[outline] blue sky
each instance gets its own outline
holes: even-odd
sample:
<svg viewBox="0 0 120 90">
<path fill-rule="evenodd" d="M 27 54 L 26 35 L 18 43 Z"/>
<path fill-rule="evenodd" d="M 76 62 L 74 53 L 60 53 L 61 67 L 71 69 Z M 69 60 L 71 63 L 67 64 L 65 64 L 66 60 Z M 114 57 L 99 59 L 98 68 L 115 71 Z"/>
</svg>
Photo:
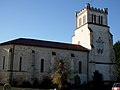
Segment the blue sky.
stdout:
<svg viewBox="0 0 120 90">
<path fill-rule="evenodd" d="M 91 0 L 0 0 L 0 42 L 2 42 L 18 38 L 31 38 L 36 39 L 53 41 L 62 42 L 66 42 L 71 43 L 71 38 L 74 34 L 76 22 L 75 24 L 75 12 L 78 11 L 79 11 L 84 8 L 86 3 L 90 3 Z M 113 41 L 115 42 L 119 40 L 120 40 L 120 27 L 119 29 L 120 23 L 120 9 L 119 11 L 120 5 L 120 0 L 92 0 L 93 2 L 91 3 L 93 7 L 105 8 L 107 7 L 109 11 L 108 18 L 108 23 L 110 27 L 110 30 L 113 35 Z"/>
</svg>

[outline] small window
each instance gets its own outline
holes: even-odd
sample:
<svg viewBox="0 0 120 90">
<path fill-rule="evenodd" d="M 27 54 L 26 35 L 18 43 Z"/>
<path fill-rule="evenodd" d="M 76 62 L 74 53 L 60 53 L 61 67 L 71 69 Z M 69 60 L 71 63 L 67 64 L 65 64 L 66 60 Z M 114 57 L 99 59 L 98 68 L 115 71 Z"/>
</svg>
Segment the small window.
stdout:
<svg viewBox="0 0 120 90">
<path fill-rule="evenodd" d="M 83 29 L 80 31 L 83 32 Z"/>
<path fill-rule="evenodd" d="M 44 72 L 44 59 L 41 59 L 41 72 Z"/>
<path fill-rule="evenodd" d="M 10 49 L 9 52 L 12 52 L 12 49 Z"/>
<path fill-rule="evenodd" d="M 94 46 L 95 45 L 91 44 L 91 47 L 94 48 Z"/>
<path fill-rule="evenodd" d="M 5 67 L 5 56 L 3 56 L 3 71 Z"/>
<path fill-rule="evenodd" d="M 20 57 L 19 66 L 19 71 L 21 71 L 22 67 L 22 57 Z"/>
<path fill-rule="evenodd" d="M 52 52 L 52 55 L 55 56 L 57 54 L 54 52 Z"/>
<path fill-rule="evenodd" d="M 75 57 L 76 56 L 72 53 L 71 52 L 71 57 Z"/>
<path fill-rule="evenodd" d="M 79 74 L 81 74 L 82 66 L 81 61 L 79 61 Z"/>
<path fill-rule="evenodd" d="M 80 45 L 80 41 L 78 41 L 78 45 Z"/>
<path fill-rule="evenodd" d="M 103 53 L 103 49 L 97 49 L 97 53 L 101 53 L 102 54 Z"/>
<path fill-rule="evenodd" d="M 32 53 L 35 53 L 34 49 L 33 51 L 32 49 Z"/>
</svg>

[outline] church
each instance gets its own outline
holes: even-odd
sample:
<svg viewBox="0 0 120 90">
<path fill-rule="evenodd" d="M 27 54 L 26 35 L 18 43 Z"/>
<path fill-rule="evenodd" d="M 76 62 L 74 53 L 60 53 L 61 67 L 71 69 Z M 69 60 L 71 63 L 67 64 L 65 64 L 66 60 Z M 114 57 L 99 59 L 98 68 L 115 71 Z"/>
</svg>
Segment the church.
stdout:
<svg viewBox="0 0 120 90">
<path fill-rule="evenodd" d="M 116 81 L 116 71 L 115 66 L 116 68 L 113 46 L 113 36 L 110 32 L 110 28 L 108 25 L 107 14 L 108 16 L 108 10 L 107 8 L 99 9 L 101 8 L 92 7 L 89 3 L 80 11 L 76 12 L 75 17 L 76 15 L 76 27 L 74 35 L 72 37 L 72 44 L 68 43 L 49 41 L 40 40 L 25 38 L 20 38 L 1 43 L 0 44 L 0 83 L 12 82 L 16 82 L 16 84 L 19 84 L 25 81 L 32 83 L 36 80 L 40 81 L 41 82 L 47 77 L 51 77 L 52 74 L 54 70 L 53 70 L 57 60 L 62 59 L 66 65 L 68 73 L 68 82 L 73 83 L 74 83 L 74 78 L 77 74 L 80 78 L 81 83 L 92 81 L 93 79 L 94 72 L 97 71 L 101 74 L 102 74 L 104 82 L 105 81 Z"/>
</svg>

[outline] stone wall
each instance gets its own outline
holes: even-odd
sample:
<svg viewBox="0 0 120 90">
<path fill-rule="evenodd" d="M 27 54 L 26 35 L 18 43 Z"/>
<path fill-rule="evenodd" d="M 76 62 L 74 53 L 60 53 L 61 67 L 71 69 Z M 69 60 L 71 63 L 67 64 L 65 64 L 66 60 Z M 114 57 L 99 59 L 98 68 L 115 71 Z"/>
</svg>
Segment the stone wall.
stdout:
<svg viewBox="0 0 120 90">
<path fill-rule="evenodd" d="M 69 81 L 72 83 L 74 83 L 74 76 L 78 74 L 79 75 L 80 75 L 82 82 L 87 82 L 87 52 L 78 51 L 66 50 L 50 48 L 38 47 L 33 46 L 15 45 L 14 46 L 10 45 L 0 46 L 2 53 L 1 51 L 0 60 L 1 64 L 0 69 L 1 70 L 0 73 L 1 73 L 0 78 L 2 78 L 1 82 L 7 82 L 7 80 L 12 79 L 16 84 L 20 84 L 24 81 L 26 81 L 32 83 L 33 83 L 33 81 L 37 79 L 40 82 L 42 82 L 43 79 L 47 77 L 50 77 L 52 73 L 51 73 L 53 70 L 53 62 L 55 61 L 55 57 L 63 59 L 65 61 L 66 65 L 70 72 L 68 76 L 69 76 Z M 11 59 L 13 59 L 13 64 L 14 65 L 9 65 L 11 64 L 10 61 L 12 61 Z M 3 56 L 5 56 L 5 60 L 4 63 L 3 62 Z M 81 67 L 79 66 L 79 62 L 81 62 Z M 12 67 L 12 71 L 11 73 L 10 67 Z M 79 72 L 79 67 L 81 70 L 80 74 Z M 11 48 L 12 50 L 12 52 L 8 52 L 10 51 Z M 45 61 L 42 63 L 41 60 Z M 3 64 L 4 64 L 4 71 L 3 68 Z M 44 64 L 45 65 L 41 65 L 41 63 Z M 41 68 L 43 69 L 41 72 Z M 7 76 L 2 76 L 5 75 Z M 12 55 L 13 54 L 15 55 Z M 12 57 L 14 58 L 11 58 Z"/>
</svg>

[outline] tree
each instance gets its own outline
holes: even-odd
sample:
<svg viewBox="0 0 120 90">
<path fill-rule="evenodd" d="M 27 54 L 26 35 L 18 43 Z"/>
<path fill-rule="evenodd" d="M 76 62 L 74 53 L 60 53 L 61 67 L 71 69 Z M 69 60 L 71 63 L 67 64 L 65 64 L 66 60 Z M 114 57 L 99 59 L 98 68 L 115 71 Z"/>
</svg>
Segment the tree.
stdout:
<svg viewBox="0 0 120 90">
<path fill-rule="evenodd" d="M 120 79 L 120 41 L 117 41 L 114 45 L 115 57 L 116 57 L 117 69 L 117 77 L 119 81 Z"/>
<path fill-rule="evenodd" d="M 93 84 L 95 87 L 99 87 L 103 86 L 103 77 L 101 73 L 98 72 L 100 71 L 95 70 L 93 78 Z"/>
<path fill-rule="evenodd" d="M 75 85 L 76 88 L 79 87 L 81 82 L 80 79 L 79 75 L 78 74 L 74 77 Z"/>
<path fill-rule="evenodd" d="M 63 60 L 58 60 L 57 64 L 56 65 L 55 71 L 52 76 L 51 78 L 53 83 L 57 85 L 58 85 L 58 90 L 67 90 L 65 88 L 69 87 L 67 85 L 67 74 L 65 66 Z"/>
</svg>

